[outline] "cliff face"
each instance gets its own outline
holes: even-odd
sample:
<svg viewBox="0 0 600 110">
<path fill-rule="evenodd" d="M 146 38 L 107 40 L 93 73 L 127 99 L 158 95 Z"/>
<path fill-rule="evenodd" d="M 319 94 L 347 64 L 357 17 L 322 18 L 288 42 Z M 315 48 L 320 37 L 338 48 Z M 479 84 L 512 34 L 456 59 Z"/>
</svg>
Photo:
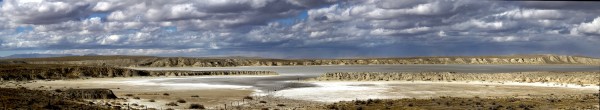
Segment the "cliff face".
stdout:
<svg viewBox="0 0 600 110">
<path fill-rule="evenodd" d="M 465 73 L 443 72 L 335 72 L 333 73 L 327 73 L 319 77 L 311 79 L 309 80 L 326 81 L 489 81 L 500 82 L 504 81 L 525 82 L 548 82 L 568 84 L 598 84 L 600 81 L 600 72 L 525 72 L 503 73 Z"/>
<path fill-rule="evenodd" d="M 123 77 L 146 76 L 186 76 L 209 75 L 277 75 L 277 72 L 267 71 L 154 71 L 138 70 L 122 68 L 102 66 L 86 66 L 64 65 L 34 65 L 27 64 L 23 65 L 0 65 L 0 79 L 5 80 L 22 80 L 45 79 L 68 79 L 90 77 L 100 78 L 105 77 Z"/>
<path fill-rule="evenodd" d="M 361 65 L 384 64 L 569 64 L 592 65 L 600 64 L 600 59 L 585 57 L 570 56 L 548 55 L 518 55 L 516 56 L 477 56 L 455 57 L 423 57 L 401 58 L 380 58 L 358 59 L 295 59 L 291 60 L 273 59 L 258 59 L 228 58 L 218 59 L 196 58 L 174 57 L 113 57 L 107 56 L 85 57 L 38 58 L 30 59 L 16 59 L 0 61 L 1 63 L 10 64 L 71 64 L 84 65 L 107 66 L 130 67 L 220 67 L 243 66 L 283 66 L 306 65 Z"/>
</svg>

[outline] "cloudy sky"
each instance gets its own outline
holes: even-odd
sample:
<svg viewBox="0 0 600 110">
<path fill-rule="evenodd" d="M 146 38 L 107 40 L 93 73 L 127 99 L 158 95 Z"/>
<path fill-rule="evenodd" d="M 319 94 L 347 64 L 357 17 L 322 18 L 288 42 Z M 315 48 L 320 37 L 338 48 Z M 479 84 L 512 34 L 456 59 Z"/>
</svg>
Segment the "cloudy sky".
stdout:
<svg viewBox="0 0 600 110">
<path fill-rule="evenodd" d="M 600 2 L 526 1 L 430 0 L 0 0 L 0 56 L 28 53 L 59 54 L 142 55 L 175 56 L 252 56 L 281 58 L 344 57 L 379 57 L 412 56 L 537 54 L 554 54 L 600 56 Z"/>
</svg>

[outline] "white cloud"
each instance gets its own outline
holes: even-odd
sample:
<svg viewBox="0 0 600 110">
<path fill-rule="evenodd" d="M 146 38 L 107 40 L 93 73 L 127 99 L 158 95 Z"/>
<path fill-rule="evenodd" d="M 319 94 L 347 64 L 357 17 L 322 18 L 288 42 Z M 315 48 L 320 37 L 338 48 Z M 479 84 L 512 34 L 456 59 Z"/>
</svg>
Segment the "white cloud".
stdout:
<svg viewBox="0 0 600 110">
<path fill-rule="evenodd" d="M 502 21 L 496 21 L 488 22 L 476 19 L 474 19 L 461 23 L 456 24 L 452 26 L 454 28 L 452 29 L 463 30 L 467 30 L 475 28 L 477 29 L 492 30 L 500 30 L 510 28 L 514 26 L 516 24 L 511 24 L 510 22 Z"/>
<path fill-rule="evenodd" d="M 492 37 L 492 41 L 497 42 L 508 42 L 523 41 L 529 41 L 529 38 L 528 37 L 524 37 L 508 36 L 502 36 L 500 37 Z"/>
<path fill-rule="evenodd" d="M 173 54 L 171 55 L 178 54 L 185 54 L 190 53 L 205 52 L 205 49 L 195 48 L 191 48 L 193 49 L 78 49 L 58 50 L 48 50 L 37 53 L 50 54 L 81 54 L 79 55 L 88 54 L 111 55 L 147 55 L 168 54 Z"/>
<path fill-rule="evenodd" d="M 104 45 L 108 45 L 117 43 L 121 41 L 121 36 L 119 35 L 112 35 L 102 38 L 102 40 L 100 40 L 99 44 Z"/>
<path fill-rule="evenodd" d="M 517 19 L 561 19 L 565 17 L 565 16 L 562 12 L 558 10 L 540 9 L 517 9 L 508 11 L 495 15 L 496 16 L 506 16 L 510 18 Z"/>
<path fill-rule="evenodd" d="M 314 31 L 316 32 L 311 32 L 310 35 L 310 37 L 319 37 L 329 34 L 325 31 Z"/>
<path fill-rule="evenodd" d="M 593 21 L 585 23 L 585 22 L 578 25 L 571 29 L 571 34 L 576 35 L 583 33 L 584 34 L 593 34 L 600 35 L 600 17 L 598 17 L 593 20 Z"/>
<path fill-rule="evenodd" d="M 447 34 L 443 31 L 439 31 L 438 34 L 438 36 L 443 37 L 447 36 Z"/>
</svg>

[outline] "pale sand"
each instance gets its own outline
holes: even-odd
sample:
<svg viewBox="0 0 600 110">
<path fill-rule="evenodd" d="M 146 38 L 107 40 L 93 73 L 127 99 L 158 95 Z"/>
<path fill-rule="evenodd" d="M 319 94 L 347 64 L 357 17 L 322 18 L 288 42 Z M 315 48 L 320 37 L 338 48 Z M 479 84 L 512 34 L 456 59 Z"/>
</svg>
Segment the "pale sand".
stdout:
<svg viewBox="0 0 600 110">
<path fill-rule="evenodd" d="M 344 101 L 374 99 L 386 99 L 409 98 L 427 98 L 444 96 L 459 97 L 507 97 L 512 96 L 523 97 L 527 97 L 527 95 L 539 95 L 562 94 L 574 94 L 597 93 L 598 86 L 562 85 L 538 83 L 524 83 L 508 82 L 504 83 L 488 82 L 436 82 L 418 81 L 412 82 L 406 81 L 392 82 L 394 81 L 384 82 L 359 82 L 337 81 L 325 81 L 321 82 L 317 81 L 310 81 L 308 82 L 319 86 L 315 87 L 296 88 L 277 91 L 271 94 L 279 97 L 292 99 L 318 101 L 329 103 L 333 102 Z"/>
<path fill-rule="evenodd" d="M 31 83 L 21 84 L 25 87 L 33 89 L 45 89 L 52 90 L 57 89 L 80 88 L 106 88 L 110 89 L 120 98 L 124 98 L 127 100 L 91 100 L 93 101 L 102 103 L 107 102 L 117 102 L 121 104 L 134 104 L 143 105 L 149 108 L 166 109 L 166 108 L 183 109 L 189 107 L 189 104 L 195 103 L 204 105 L 208 108 L 223 106 L 224 103 L 230 103 L 230 102 L 242 100 L 243 97 L 251 95 L 254 90 L 245 87 L 229 85 L 210 85 L 203 87 L 204 84 L 150 84 L 145 81 L 148 80 L 156 80 L 178 78 L 176 77 L 138 77 L 136 78 L 98 78 L 82 80 L 68 80 L 46 81 L 38 81 Z M 179 106 L 166 106 L 166 103 L 171 102 L 175 102 L 179 99 L 184 99 L 187 103 L 178 103 Z M 124 96 L 127 94 L 134 94 L 133 97 Z M 150 99 L 154 99 L 156 102 L 149 102 Z M 193 95 L 198 95 L 198 97 L 190 97 Z M 163 93 L 168 93 L 168 96 L 163 95 Z M 143 108 L 139 106 L 133 107 L 134 108 Z M 141 99 L 134 99 L 134 97 L 138 97 Z M 39 86 L 45 86 L 42 88 Z"/>
</svg>

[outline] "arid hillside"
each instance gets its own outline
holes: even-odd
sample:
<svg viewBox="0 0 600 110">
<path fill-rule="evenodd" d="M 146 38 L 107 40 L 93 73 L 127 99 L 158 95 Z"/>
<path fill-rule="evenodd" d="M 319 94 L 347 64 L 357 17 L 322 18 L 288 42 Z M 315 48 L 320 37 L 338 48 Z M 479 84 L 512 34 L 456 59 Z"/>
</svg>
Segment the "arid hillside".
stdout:
<svg viewBox="0 0 600 110">
<path fill-rule="evenodd" d="M 108 77 L 125 77 L 148 76 L 189 76 L 212 75 L 277 75 L 277 72 L 267 71 L 157 71 L 137 70 L 117 67 L 103 66 L 88 66 L 72 65 L 50 64 L 5 64 L 0 66 L 0 80 L 23 80 L 46 79 L 71 79 L 91 77 L 95 78 Z"/>
<path fill-rule="evenodd" d="M 277 59 L 255 58 L 234 57 L 212 58 L 173 57 L 132 56 L 78 56 L 64 57 L 42 58 L 14 59 L 8 59 L 0 60 L 0 64 L 71 64 L 84 65 L 105 66 L 128 67 L 220 67 L 243 66 L 283 66 L 306 65 L 363 65 L 386 64 L 565 64 L 588 65 L 595 65 L 600 64 L 600 59 L 588 57 L 576 56 L 550 55 L 514 55 L 510 56 L 463 56 L 441 57 L 414 57 L 392 58 L 364 58 L 342 59 Z"/>
<path fill-rule="evenodd" d="M 309 80 L 324 81 L 482 81 L 505 82 L 509 81 L 512 82 L 541 82 L 546 83 L 546 82 L 566 84 L 592 85 L 596 85 L 600 80 L 600 73 L 596 72 L 523 72 L 501 73 L 467 73 L 445 72 L 333 72 L 324 74 L 319 77 L 311 79 Z"/>
</svg>

